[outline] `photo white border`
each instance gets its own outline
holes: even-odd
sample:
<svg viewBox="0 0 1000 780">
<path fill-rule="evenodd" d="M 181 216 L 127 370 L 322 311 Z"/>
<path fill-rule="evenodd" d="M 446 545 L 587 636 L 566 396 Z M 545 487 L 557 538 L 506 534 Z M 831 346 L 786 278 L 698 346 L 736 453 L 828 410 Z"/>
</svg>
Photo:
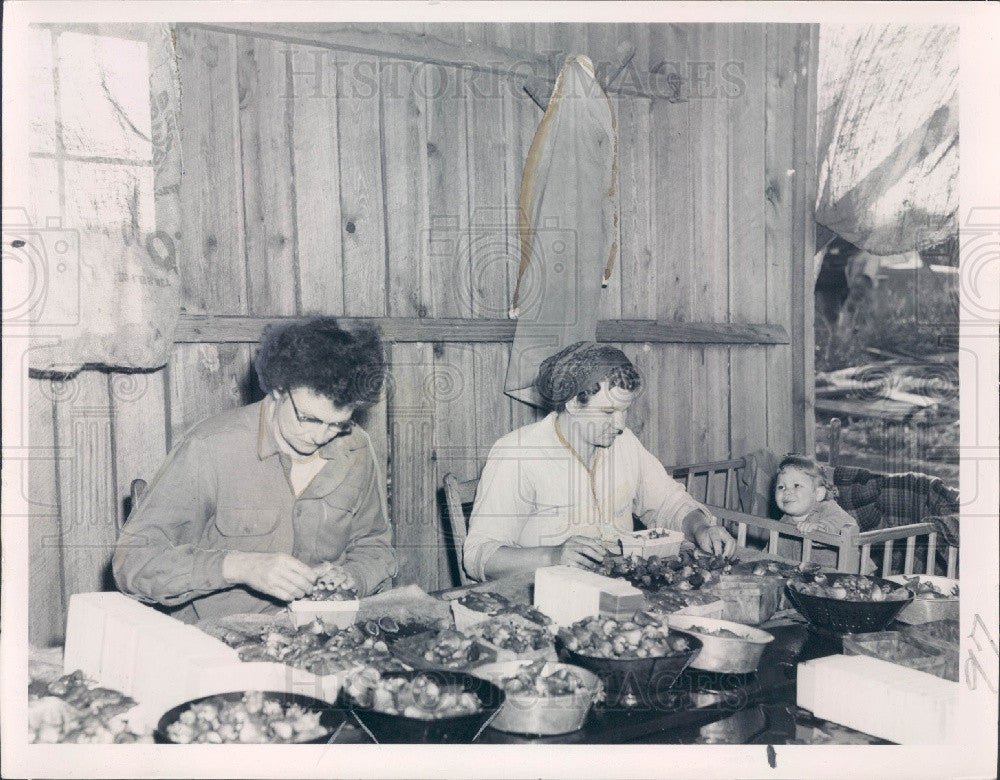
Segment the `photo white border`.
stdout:
<svg viewBox="0 0 1000 780">
<path fill-rule="evenodd" d="M 490 777 L 812 777 L 839 778 L 850 775 L 889 777 L 995 777 L 997 741 L 997 700 L 982 687 L 970 692 L 963 681 L 961 745 L 944 747 L 776 746 L 776 768 L 768 766 L 765 746 L 457 746 L 439 747 L 393 746 L 108 746 L 28 745 L 26 728 L 28 536 L 26 524 L 11 522 L 10 513 L 25 515 L 18 490 L 3 490 L 3 629 L 0 639 L 2 678 L 2 763 L 4 776 L 67 777 L 467 777 L 473 774 Z M 556 22 L 772 22 L 952 24 L 961 25 L 961 204 L 963 239 L 971 204 L 993 210 L 997 250 L 971 278 L 962 252 L 962 300 L 974 294 L 980 307 L 1000 313 L 1000 164 L 996 128 L 1000 127 L 1000 91 L 996 81 L 1000 66 L 1000 22 L 989 6 L 977 3 L 657 3 L 295 2 L 58 2 L 7 2 L 3 14 L 3 202 L 16 203 L 25 184 L 26 127 L 17 125 L 17 101 L 27 87 L 17 41 L 30 22 L 331 21 L 459 21 Z M 960 482 L 965 529 L 961 551 L 963 629 L 979 614 L 985 619 L 996 637 L 998 606 L 998 483 L 997 322 L 963 322 L 960 365 L 962 462 Z M 5 338 L 3 382 L 4 441 L 23 405 L 18 346 Z M 973 647 L 963 638 L 963 660 Z"/>
</svg>

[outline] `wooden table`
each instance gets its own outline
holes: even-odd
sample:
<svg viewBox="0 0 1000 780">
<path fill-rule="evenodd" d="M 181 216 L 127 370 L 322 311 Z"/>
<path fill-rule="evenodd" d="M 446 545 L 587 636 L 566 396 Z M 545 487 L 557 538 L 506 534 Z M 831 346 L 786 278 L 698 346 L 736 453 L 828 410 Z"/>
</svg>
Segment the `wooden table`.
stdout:
<svg viewBox="0 0 1000 780">
<path fill-rule="evenodd" d="M 828 735 L 833 743 L 883 744 L 887 742 L 814 718 L 796 707 L 796 670 L 798 662 L 841 652 L 839 644 L 812 634 L 796 613 L 787 610 L 761 626 L 776 637 L 765 651 L 757 674 L 747 676 L 733 675 L 721 676 L 689 669 L 662 699 L 647 707 L 610 709 L 596 704 L 581 730 L 566 735 L 533 738 L 486 729 L 476 742 L 488 744 L 616 744 L 629 743 L 694 744 L 698 743 L 785 744 L 797 741 L 812 741 L 815 733 Z M 434 595 L 449 601 L 473 590 L 491 590 L 515 601 L 530 603 L 533 574 L 513 576 L 488 583 L 445 590 Z M 348 716 L 334 741 L 338 743 L 363 743 L 371 741 Z M 721 695 L 707 691 L 729 685 L 732 689 Z"/>
</svg>

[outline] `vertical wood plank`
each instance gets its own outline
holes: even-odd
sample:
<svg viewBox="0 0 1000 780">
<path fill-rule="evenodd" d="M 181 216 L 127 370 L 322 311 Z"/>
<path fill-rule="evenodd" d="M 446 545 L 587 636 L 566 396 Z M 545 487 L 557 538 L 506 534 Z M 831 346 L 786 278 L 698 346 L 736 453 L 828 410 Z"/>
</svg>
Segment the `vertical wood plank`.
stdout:
<svg viewBox="0 0 1000 780">
<path fill-rule="evenodd" d="M 533 29 L 535 25 L 524 23 L 500 23 L 495 26 L 494 36 L 497 45 L 504 48 L 524 52 L 534 52 L 534 38 Z"/>
<path fill-rule="evenodd" d="M 695 188 L 692 155 L 692 101 L 672 103 L 659 99 L 652 102 L 651 134 L 652 138 L 651 207 L 654 230 L 653 247 L 657 265 L 657 318 L 671 321 L 690 321 L 692 317 L 694 239 L 693 228 L 695 219 L 692 197 Z M 690 56 L 689 26 L 665 25 L 651 31 L 651 46 L 655 52 L 669 52 L 672 60 L 682 63 Z"/>
<path fill-rule="evenodd" d="M 765 244 L 767 297 L 766 322 L 780 325 L 791 333 L 791 268 L 794 261 L 791 250 L 792 214 L 792 190 L 788 172 L 792 167 L 792 122 L 794 111 L 794 57 L 783 25 L 769 25 L 765 29 L 766 80 L 765 85 Z M 792 369 L 791 348 L 787 345 L 765 346 L 767 370 L 767 447 L 774 452 L 787 452 L 793 449 L 792 424 Z"/>
<path fill-rule="evenodd" d="M 657 265 L 653 256 L 650 206 L 652 182 L 650 150 L 651 128 L 650 118 L 651 110 L 650 99 L 623 96 L 619 102 L 619 178 L 621 234 L 620 257 L 622 318 L 655 318 L 657 314 Z"/>
<path fill-rule="evenodd" d="M 44 647 L 61 642 L 64 638 L 65 604 L 62 583 L 62 562 L 61 558 L 59 488 L 57 480 L 57 452 L 55 437 L 52 381 L 39 379 L 27 379 L 27 390 L 29 451 L 28 456 L 18 461 L 5 458 L 4 471 L 19 469 L 17 483 L 28 509 L 29 568 L 28 613 L 28 641 L 35 646 Z"/>
<path fill-rule="evenodd" d="M 474 374 L 474 407 L 477 413 L 476 436 L 477 451 L 474 477 L 478 477 L 481 473 L 490 449 L 496 440 L 513 429 L 510 401 L 503 393 L 503 381 L 509 360 L 510 344 L 479 344 L 473 346 Z"/>
<path fill-rule="evenodd" d="M 617 68 L 615 49 L 617 45 L 616 32 L 612 24 L 570 24 L 569 51 L 587 55 L 594 64 L 597 80 L 602 89 L 606 90 L 611 72 Z M 615 217 L 615 240 L 617 248 L 611 275 L 604 283 L 599 302 L 599 316 L 603 319 L 620 319 L 622 315 L 622 305 L 621 207 Z M 606 92 L 610 104 L 614 123 L 616 158 L 616 169 L 620 170 L 622 150 L 619 117 L 621 110 L 619 96 L 614 91 Z M 620 184 L 616 175 L 615 184 L 621 202 Z"/>
<path fill-rule="evenodd" d="M 376 458 L 383 479 L 388 480 L 388 460 L 390 448 L 388 437 L 388 404 L 385 390 L 378 402 L 359 415 L 357 419 L 369 436 L 376 454 Z"/>
<path fill-rule="evenodd" d="M 333 53 L 326 50 L 302 46 L 288 46 L 287 98 L 292 114 L 291 134 L 298 261 L 301 278 L 301 313 L 306 314 L 341 314 L 344 310 L 344 279 L 340 187 L 340 162 L 335 68 L 331 68 Z"/>
<path fill-rule="evenodd" d="M 290 126 L 289 73 L 284 52 L 287 45 L 276 41 L 241 36 L 239 40 L 238 85 L 240 100 L 240 134 L 243 175 L 243 201 L 245 216 L 247 267 L 250 313 L 262 315 L 295 315 L 302 305 L 295 230 L 296 212 Z"/>
<path fill-rule="evenodd" d="M 492 43 L 492 33 L 490 29 L 496 25 L 492 24 L 487 24 L 480 22 L 468 22 L 463 24 L 463 40 L 474 45 L 488 45 Z"/>
<path fill-rule="evenodd" d="M 583 54 L 589 56 L 589 48 L 586 30 L 586 26 L 580 24 L 561 22 L 552 25 L 552 39 L 555 46 L 558 50 L 567 54 Z"/>
<path fill-rule="evenodd" d="M 762 25 L 738 25 L 729 35 L 730 44 L 720 65 L 722 72 L 720 87 L 725 99 L 728 123 L 728 163 L 729 307 L 732 321 L 742 323 L 767 321 L 767 299 L 765 241 L 765 198 L 764 194 L 765 160 L 764 30 Z M 730 379 L 731 417 L 730 450 L 735 458 L 765 446 L 767 440 L 767 402 L 760 391 L 767 386 L 766 355 L 762 347 L 730 347 Z"/>
<path fill-rule="evenodd" d="M 531 24 L 529 29 L 531 42 L 530 49 L 543 56 L 548 57 L 554 62 L 556 53 L 560 51 L 558 43 L 556 41 L 556 34 L 555 25 L 551 23 Z"/>
<path fill-rule="evenodd" d="M 56 462 L 60 503 L 60 541 L 62 557 L 64 605 L 72 594 L 114 589 L 109 566 L 116 539 L 115 524 L 115 503 L 110 409 L 107 377 L 103 372 L 84 370 L 65 383 L 55 404 L 55 441 L 61 455 Z"/>
<path fill-rule="evenodd" d="M 381 142 L 381 117 L 378 60 L 370 55 L 337 52 L 335 57 L 337 108 L 337 137 L 339 146 L 341 231 L 343 262 L 344 311 L 347 316 L 385 316 L 387 295 L 385 218 L 383 204 L 383 168 Z"/>
<path fill-rule="evenodd" d="M 519 137 L 508 114 L 511 109 L 508 82 L 491 74 L 477 74 L 468 83 L 466 94 L 469 133 L 468 156 L 469 187 L 470 305 L 463 309 L 462 316 L 492 319 L 507 319 L 510 300 L 509 278 L 517 266 L 517 202 L 508 178 L 511 174 L 511 148 L 519 145 Z M 468 467 L 472 472 L 470 477 L 479 477 L 490 447 L 498 438 L 511 430 L 511 401 L 502 392 L 509 358 L 510 344 L 474 344 L 472 348 L 472 401 L 477 418 L 475 434 L 475 460 Z"/>
<path fill-rule="evenodd" d="M 426 122 L 427 200 L 429 211 L 429 250 L 427 258 L 429 284 L 426 300 L 427 315 L 431 316 L 452 317 L 469 316 L 468 305 L 472 297 L 469 233 L 469 200 L 470 178 L 464 71 L 434 66 L 417 71 L 413 76 L 422 80 L 421 93 L 426 96 Z"/>
<path fill-rule="evenodd" d="M 435 485 L 441 485 L 444 474 L 452 472 L 462 481 L 478 477 L 476 440 L 479 423 L 479 411 L 476 406 L 475 357 L 472 345 L 454 344 L 435 344 L 433 351 L 433 372 L 429 388 L 434 411 L 434 454 L 437 470 Z"/>
<path fill-rule="evenodd" d="M 168 364 L 167 385 L 169 412 L 168 447 L 172 447 L 192 425 L 224 410 L 242 405 L 250 390 L 250 354 L 247 346 L 234 344 L 177 344 Z"/>
<path fill-rule="evenodd" d="M 642 379 L 642 385 L 638 394 L 634 399 L 628 415 L 627 425 L 634 432 L 646 449 L 662 458 L 659 446 L 658 403 L 660 392 L 659 356 L 656 348 L 648 344 L 624 344 L 620 347 L 639 372 Z"/>
<path fill-rule="evenodd" d="M 438 589 L 445 582 L 439 564 L 443 538 L 436 502 L 435 470 L 433 461 L 434 427 L 434 407 L 432 395 L 434 363 L 430 345 L 421 344 L 396 344 L 391 348 L 392 385 L 389 401 L 389 434 L 392 447 L 390 465 L 392 491 L 390 501 L 395 529 L 396 548 L 399 565 L 398 585 L 414 583 L 428 591 Z"/>
<path fill-rule="evenodd" d="M 180 77 L 184 174 L 180 179 L 183 222 L 179 251 L 185 262 L 180 263 L 183 307 L 189 312 L 235 314 L 247 314 L 247 284 L 242 197 L 242 175 L 237 94 L 237 53 L 235 36 L 190 28 L 182 25 L 177 30 L 178 61 Z"/>
<path fill-rule="evenodd" d="M 726 100 L 719 85 L 720 60 L 724 60 L 729 28 L 725 25 L 699 24 L 693 26 L 690 39 L 689 68 L 694 70 L 691 76 L 690 114 L 692 169 L 692 197 L 694 261 L 692 265 L 692 317 L 720 322 L 729 320 L 728 304 L 729 290 L 727 202 L 728 180 Z M 704 347 L 691 349 L 694 455 L 696 460 L 710 460 L 729 457 L 729 381 L 728 350 L 724 348 Z"/>
<path fill-rule="evenodd" d="M 388 265 L 388 314 L 392 316 L 427 316 L 431 300 L 427 245 L 429 236 L 427 134 L 426 104 L 417 91 L 419 72 L 412 63 L 389 60 L 380 62 L 380 82 L 383 117 L 383 158 L 385 162 L 385 211 Z"/>
<path fill-rule="evenodd" d="M 461 316 L 492 319 L 507 319 L 510 302 L 509 278 L 515 278 L 518 261 L 517 199 L 520 177 L 516 155 L 520 155 L 522 132 L 517 119 L 507 115 L 517 110 L 512 104 L 511 83 L 491 74 L 477 74 L 469 80 L 465 93 L 468 119 L 469 235 L 471 283 L 468 288 L 469 304 L 461 308 Z"/>
<path fill-rule="evenodd" d="M 792 246 L 792 328 L 790 332 L 792 352 L 793 434 L 796 449 L 811 454 L 815 454 L 814 359 L 814 288 L 812 259 L 815 253 L 816 137 L 818 46 L 818 25 L 801 24 L 794 26 L 795 36 L 794 44 L 795 103 L 793 123 L 793 169 L 794 194 L 792 203 L 793 221 Z"/>
<path fill-rule="evenodd" d="M 913 573 L 915 550 L 916 540 L 916 536 L 907 537 L 903 573 L 908 575 Z"/>
<path fill-rule="evenodd" d="M 937 536 L 937 532 L 931 532 L 928 536 L 926 563 L 925 573 L 929 575 L 936 575 L 936 556 Z"/>
<path fill-rule="evenodd" d="M 131 373 L 112 372 L 108 377 L 112 434 L 114 443 L 114 460 L 116 527 L 119 531 L 126 520 L 124 500 L 130 494 L 131 482 L 136 479 L 150 480 L 159 468 L 167 452 L 167 431 L 165 397 L 165 369 L 153 372 Z"/>
<path fill-rule="evenodd" d="M 690 321 L 692 317 L 692 287 L 694 247 L 692 132 L 690 102 L 670 103 L 664 99 L 652 100 L 651 134 L 651 212 L 653 223 L 653 253 L 657 267 L 656 282 L 656 318 L 670 321 Z M 659 443 L 661 456 L 668 464 L 677 465 L 693 462 L 696 451 L 693 438 L 693 359 L 690 348 L 665 344 L 659 347 L 662 402 L 659 411 Z M 669 53 L 671 62 L 683 63 L 690 57 L 690 26 L 664 25 L 653 28 L 650 33 L 651 56 L 654 60 L 662 53 Z"/>
<path fill-rule="evenodd" d="M 693 414 L 691 361 L 687 347 L 672 345 L 658 345 L 653 348 L 659 355 L 659 384 L 654 390 L 660 394 L 658 409 L 658 428 L 659 452 L 661 460 L 668 465 L 682 465 L 693 463 L 696 459 L 691 423 Z"/>
</svg>

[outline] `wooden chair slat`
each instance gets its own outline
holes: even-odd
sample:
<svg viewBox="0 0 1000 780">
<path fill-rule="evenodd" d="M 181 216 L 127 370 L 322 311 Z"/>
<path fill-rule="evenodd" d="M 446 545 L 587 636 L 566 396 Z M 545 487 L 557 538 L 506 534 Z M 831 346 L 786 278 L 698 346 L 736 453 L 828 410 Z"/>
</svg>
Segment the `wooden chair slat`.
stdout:
<svg viewBox="0 0 1000 780">
<path fill-rule="evenodd" d="M 894 542 L 891 538 L 885 542 L 882 566 L 882 576 L 885 577 L 890 576 L 892 565 L 892 551 Z"/>
<path fill-rule="evenodd" d="M 917 536 L 911 536 L 906 541 L 906 549 L 904 563 L 904 571 L 903 573 L 908 575 L 913 573 L 915 551 Z"/>
<path fill-rule="evenodd" d="M 463 564 L 463 550 L 468 528 L 468 516 L 465 510 L 465 506 L 470 506 L 474 501 L 479 479 L 464 481 L 459 481 L 454 474 L 449 473 L 444 476 L 443 483 L 451 541 L 457 559 L 459 585 L 467 585 L 473 582 L 466 574 Z"/>
</svg>

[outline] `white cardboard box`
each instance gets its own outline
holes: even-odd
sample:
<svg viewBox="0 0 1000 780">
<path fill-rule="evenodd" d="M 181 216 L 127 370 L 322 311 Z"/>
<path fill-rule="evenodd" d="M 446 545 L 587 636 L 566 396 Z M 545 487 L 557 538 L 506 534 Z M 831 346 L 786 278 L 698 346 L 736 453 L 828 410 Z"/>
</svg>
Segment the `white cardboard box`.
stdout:
<svg viewBox="0 0 1000 780">
<path fill-rule="evenodd" d="M 653 555 L 661 557 L 669 557 L 678 555 L 686 537 L 683 532 L 667 529 L 648 529 L 621 535 L 619 539 L 623 554 L 632 555 L 648 558 Z"/>
<path fill-rule="evenodd" d="M 642 592 L 624 580 L 612 578 L 574 567 L 566 566 L 538 568 L 535 573 L 534 605 L 560 626 L 568 626 L 576 621 L 587 617 L 598 616 L 601 612 L 602 594 L 606 594 L 605 601 L 609 598 L 619 601 L 632 597 L 636 599 L 637 609 L 641 609 L 645 603 Z"/>
<path fill-rule="evenodd" d="M 347 628 L 354 624 L 360 607 L 360 600 L 331 600 L 327 601 L 304 599 L 300 599 L 290 602 L 288 609 L 292 623 L 297 628 L 308 624 L 317 618 L 326 626 L 341 629 Z"/>
<path fill-rule="evenodd" d="M 799 663 L 797 674 L 797 705 L 811 711 L 814 715 L 899 744 L 947 744 L 956 742 L 956 722 L 959 706 L 959 684 L 916 670 L 867 656 L 835 655 Z"/>
</svg>

